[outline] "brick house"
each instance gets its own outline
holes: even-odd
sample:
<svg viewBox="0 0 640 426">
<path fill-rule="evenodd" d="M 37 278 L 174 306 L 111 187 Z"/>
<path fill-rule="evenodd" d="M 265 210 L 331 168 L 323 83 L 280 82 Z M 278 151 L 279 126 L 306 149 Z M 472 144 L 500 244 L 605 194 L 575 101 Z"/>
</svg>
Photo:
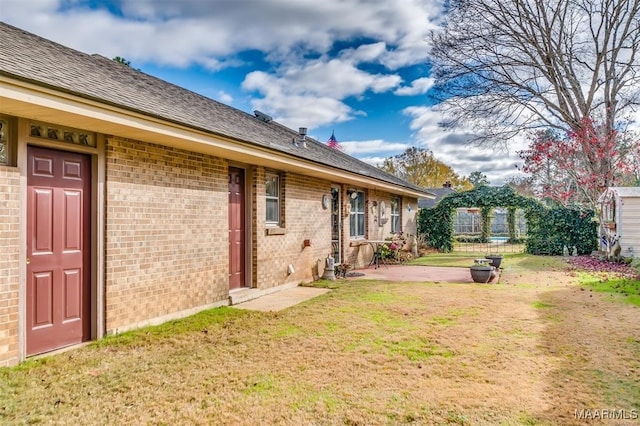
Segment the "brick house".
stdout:
<svg viewBox="0 0 640 426">
<path fill-rule="evenodd" d="M 415 235 L 417 200 L 431 194 L 347 155 L 281 125 L 262 113 L 248 114 L 97 55 L 84 54 L 0 22 L 0 280 L 0 365 L 13 365 L 30 356 L 146 325 L 153 324 L 311 281 L 322 275 L 327 254 L 362 268 L 373 257 L 367 240 L 381 240 L 400 230 Z"/>
</svg>

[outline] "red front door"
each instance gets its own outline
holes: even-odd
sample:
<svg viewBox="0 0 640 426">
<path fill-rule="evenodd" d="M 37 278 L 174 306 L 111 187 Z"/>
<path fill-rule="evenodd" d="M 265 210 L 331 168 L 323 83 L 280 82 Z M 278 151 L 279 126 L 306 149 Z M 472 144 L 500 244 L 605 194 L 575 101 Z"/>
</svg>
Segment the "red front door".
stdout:
<svg viewBox="0 0 640 426">
<path fill-rule="evenodd" d="M 244 185 L 244 171 L 243 169 L 229 167 L 229 193 L 228 210 L 229 232 L 229 290 L 245 286 L 245 208 Z"/>
<path fill-rule="evenodd" d="M 26 319 L 27 330 L 26 341 L 28 356 L 82 342 L 90 338 L 90 201 L 91 176 L 90 157 L 86 155 L 34 147 L 28 147 L 27 206 L 27 294 Z"/>
</svg>

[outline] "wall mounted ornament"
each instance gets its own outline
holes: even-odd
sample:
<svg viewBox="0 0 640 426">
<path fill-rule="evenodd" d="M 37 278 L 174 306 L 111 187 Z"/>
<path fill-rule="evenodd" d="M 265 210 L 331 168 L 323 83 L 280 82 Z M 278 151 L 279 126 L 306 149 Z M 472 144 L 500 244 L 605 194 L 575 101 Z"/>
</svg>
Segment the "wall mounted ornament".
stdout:
<svg viewBox="0 0 640 426">
<path fill-rule="evenodd" d="M 327 209 L 329 208 L 330 202 L 329 198 L 327 194 L 324 194 L 322 197 L 322 208 L 326 210 Z"/>
<path fill-rule="evenodd" d="M 378 211 L 378 220 L 379 226 L 383 226 L 387 222 L 389 218 L 388 217 L 386 204 L 384 201 L 380 201 Z"/>
</svg>

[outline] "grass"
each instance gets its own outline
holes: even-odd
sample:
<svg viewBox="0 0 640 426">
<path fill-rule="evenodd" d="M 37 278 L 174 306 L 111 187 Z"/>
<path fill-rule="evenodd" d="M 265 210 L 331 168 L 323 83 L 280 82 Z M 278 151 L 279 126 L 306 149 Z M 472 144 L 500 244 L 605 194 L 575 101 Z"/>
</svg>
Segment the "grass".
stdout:
<svg viewBox="0 0 640 426">
<path fill-rule="evenodd" d="M 561 257 L 551 256 L 534 256 L 523 253 L 510 255 L 502 261 L 507 261 L 507 266 L 514 272 L 528 272 L 551 271 L 563 271 L 567 270 L 567 266 L 565 262 Z"/>
<path fill-rule="evenodd" d="M 534 256 L 523 253 L 504 253 L 501 268 L 509 268 L 514 271 L 521 271 L 532 272 L 544 270 L 555 270 L 566 269 L 566 265 L 562 258 L 549 256 Z M 474 259 L 485 257 L 486 253 L 450 252 L 452 253 L 435 253 L 415 259 L 408 263 L 413 265 L 434 266 L 461 267 L 468 267 L 474 264 Z"/>
<path fill-rule="evenodd" d="M 480 257 L 484 257 L 484 255 L 469 253 L 464 253 L 452 252 L 450 253 L 434 253 L 427 256 L 419 257 L 407 263 L 411 265 L 430 266 L 468 267 L 474 264 L 474 259 Z"/>
<path fill-rule="evenodd" d="M 522 255 L 506 255 L 504 275 L 530 273 L 537 288 L 497 285 L 482 286 L 451 283 L 396 283 L 361 280 L 318 281 L 317 286 L 332 287 L 332 291 L 284 311 L 263 313 L 225 307 L 211 310 L 184 319 L 113 336 L 58 355 L 28 361 L 14 368 L 0 368 L 0 424 L 50 423 L 99 424 L 455 424 L 467 425 L 572 424 L 573 407 L 614 406 L 631 410 L 639 399 L 637 379 L 640 369 L 636 356 L 640 345 L 638 324 L 624 319 L 637 317 L 637 307 L 622 304 L 607 314 L 606 322 L 593 324 L 598 315 L 585 315 L 584 301 L 567 296 L 567 286 L 545 281 L 544 268 L 560 266 L 549 259 L 532 259 Z M 592 353 L 588 351 L 615 345 L 615 352 Z M 441 264 L 462 259 L 432 255 Z M 580 375 L 580 387 L 567 379 L 577 371 Z M 592 305 L 600 299 L 588 299 Z"/>
<path fill-rule="evenodd" d="M 540 301 L 536 301 L 531 305 L 535 308 L 540 309 L 550 308 L 554 306 L 554 305 L 547 303 L 545 303 Z"/>
<path fill-rule="evenodd" d="M 590 288 L 596 291 L 618 296 L 619 299 L 636 306 L 640 306 L 640 281 L 635 279 L 620 277 L 609 274 L 602 274 L 582 272 L 578 274 L 580 282 Z"/>
</svg>

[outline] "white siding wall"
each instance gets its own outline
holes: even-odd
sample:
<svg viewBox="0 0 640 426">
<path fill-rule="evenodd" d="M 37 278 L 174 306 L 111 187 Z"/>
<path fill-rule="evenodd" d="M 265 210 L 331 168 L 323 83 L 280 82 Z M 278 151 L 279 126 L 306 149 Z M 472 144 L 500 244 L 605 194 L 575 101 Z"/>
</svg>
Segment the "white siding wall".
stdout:
<svg viewBox="0 0 640 426">
<path fill-rule="evenodd" d="M 630 256 L 632 252 L 628 249 L 632 246 L 634 257 L 640 257 L 640 197 L 620 197 L 617 203 L 618 216 L 617 220 L 618 224 L 618 234 L 621 236 L 620 241 L 622 250 L 621 253 L 622 256 Z"/>
</svg>

